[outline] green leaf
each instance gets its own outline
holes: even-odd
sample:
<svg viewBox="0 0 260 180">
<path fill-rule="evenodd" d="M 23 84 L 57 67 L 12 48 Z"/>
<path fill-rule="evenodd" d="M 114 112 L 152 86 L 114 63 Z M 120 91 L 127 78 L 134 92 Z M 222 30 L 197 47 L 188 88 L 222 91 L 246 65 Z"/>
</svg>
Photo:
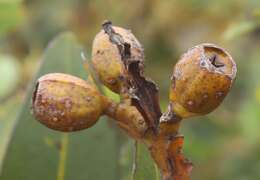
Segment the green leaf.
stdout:
<svg viewBox="0 0 260 180">
<path fill-rule="evenodd" d="M 87 78 L 84 72 L 80 55 L 82 49 L 73 34 L 69 33 L 63 33 L 52 41 L 49 45 L 42 59 L 42 63 L 38 72 L 29 89 L 24 105 L 18 118 L 18 122 L 9 147 L 3 169 L 1 180 L 44 180 L 49 179 L 66 180 L 77 179 L 75 180 L 98 179 L 109 179 L 113 180 L 120 179 L 118 173 L 118 158 L 116 142 L 116 134 L 108 125 L 104 118 L 101 118 L 97 124 L 93 127 L 84 131 L 67 134 L 60 133 L 47 128 L 36 121 L 30 112 L 30 101 L 36 79 L 44 74 L 52 72 L 58 72 L 67 73 L 81 77 Z"/>
<path fill-rule="evenodd" d="M 21 98 L 14 96 L 14 97 L 7 101 L 5 104 L 1 105 L 0 109 L 0 175 L 1 173 L 2 167 L 4 159 L 8 145 L 9 144 L 16 120 L 16 117 L 18 112 L 20 108 L 21 102 Z M 17 108 L 12 108 L 15 107 Z"/>
<path fill-rule="evenodd" d="M 140 143 L 136 143 L 135 163 L 133 171 L 133 176 L 132 180 L 160 180 L 159 170 L 158 169 L 156 165 L 152 159 L 149 152 L 147 148 L 144 144 Z"/>
</svg>

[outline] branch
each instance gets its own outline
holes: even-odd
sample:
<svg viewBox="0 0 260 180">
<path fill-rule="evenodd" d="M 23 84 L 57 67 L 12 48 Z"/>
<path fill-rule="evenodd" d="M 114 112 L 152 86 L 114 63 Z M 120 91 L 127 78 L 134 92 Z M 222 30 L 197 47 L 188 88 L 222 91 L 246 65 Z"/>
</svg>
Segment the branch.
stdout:
<svg viewBox="0 0 260 180">
<path fill-rule="evenodd" d="M 131 45 L 124 36 L 118 33 L 114 30 L 110 21 L 106 21 L 103 25 L 103 30 L 109 37 L 110 42 L 116 46 L 121 56 L 121 60 L 124 66 L 125 75 L 124 78 L 133 106 L 127 106 L 123 104 L 116 105 L 116 108 L 112 110 L 115 106 L 109 105 L 110 109 L 107 114 L 117 120 L 119 125 L 128 132 L 128 134 L 136 139 L 142 140 L 148 147 L 153 158 L 161 171 L 164 180 L 188 180 L 192 166 L 190 162 L 185 159 L 182 153 L 183 136 L 179 136 L 178 133 L 181 118 L 172 112 L 172 108 L 170 104 L 167 112 L 162 115 L 159 104 L 158 89 L 154 82 L 147 80 L 144 76 L 144 56 L 137 56 L 133 54 Z M 153 134 L 146 135 L 148 129 L 152 129 Z M 146 127 L 138 125 L 139 120 Z M 134 105 L 138 111 L 133 108 Z M 110 113 L 116 111 L 118 113 Z"/>
</svg>

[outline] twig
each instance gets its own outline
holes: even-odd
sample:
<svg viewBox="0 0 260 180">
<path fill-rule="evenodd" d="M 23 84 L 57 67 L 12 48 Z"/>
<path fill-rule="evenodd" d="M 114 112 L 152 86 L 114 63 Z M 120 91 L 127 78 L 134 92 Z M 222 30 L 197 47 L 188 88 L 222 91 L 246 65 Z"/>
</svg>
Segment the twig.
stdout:
<svg viewBox="0 0 260 180">
<path fill-rule="evenodd" d="M 61 146 L 59 152 L 59 163 L 58 167 L 57 180 L 64 180 L 65 174 L 65 170 L 67 157 L 68 149 L 68 134 L 64 133 L 63 135 L 62 133 L 61 142 Z"/>
</svg>

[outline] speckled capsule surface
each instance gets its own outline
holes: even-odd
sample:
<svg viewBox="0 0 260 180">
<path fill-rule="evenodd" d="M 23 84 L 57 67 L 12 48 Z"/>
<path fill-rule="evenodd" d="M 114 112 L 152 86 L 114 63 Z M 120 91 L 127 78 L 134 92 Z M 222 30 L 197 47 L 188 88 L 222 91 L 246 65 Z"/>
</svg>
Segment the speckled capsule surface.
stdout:
<svg viewBox="0 0 260 180">
<path fill-rule="evenodd" d="M 102 113 L 103 109 L 102 104 L 102 98 L 98 91 L 92 86 L 85 81 L 77 77 L 65 74 L 57 73 L 53 73 L 42 76 L 38 79 L 37 83 L 32 100 L 32 105 L 33 113 L 38 120 L 43 124 L 52 129 L 62 131 L 75 131 L 87 128 L 91 126 L 96 123 Z"/>
<path fill-rule="evenodd" d="M 95 38 L 93 43 L 92 54 L 92 60 L 94 68 L 100 79 L 103 83 L 106 86 L 116 93 L 119 93 L 121 88 L 123 84 L 124 74 L 124 66 L 121 55 L 118 48 L 116 44 L 112 43 L 110 39 L 108 34 L 103 30 L 97 34 Z M 144 54 L 142 46 L 136 38 L 131 32 L 131 31 L 120 27 L 112 26 L 113 29 L 120 39 L 124 42 L 129 44 L 130 46 L 131 58 L 133 59 L 144 60 Z"/>
<path fill-rule="evenodd" d="M 229 91 L 235 78 L 237 69 L 236 70 L 236 65 L 231 56 L 223 49 L 215 45 L 211 44 L 201 44 L 187 51 L 176 64 L 173 72 L 171 85 L 170 92 L 170 100 L 172 104 L 173 111 L 179 115 L 184 118 L 197 115 L 203 115 L 208 113 L 214 110 L 223 100 Z"/>
</svg>

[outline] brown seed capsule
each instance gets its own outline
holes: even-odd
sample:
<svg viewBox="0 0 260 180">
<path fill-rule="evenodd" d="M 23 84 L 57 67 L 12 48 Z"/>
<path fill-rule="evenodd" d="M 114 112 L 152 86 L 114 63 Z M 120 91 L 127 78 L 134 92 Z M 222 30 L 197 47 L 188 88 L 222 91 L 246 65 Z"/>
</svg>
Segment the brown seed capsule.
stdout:
<svg viewBox="0 0 260 180">
<path fill-rule="evenodd" d="M 124 79 L 124 61 L 123 63 L 124 57 L 122 56 L 128 56 L 132 59 L 140 60 L 140 59 L 144 60 L 144 54 L 143 49 L 141 45 L 134 35 L 130 31 L 120 27 L 112 26 L 111 22 L 108 21 L 103 24 L 103 30 L 97 34 L 95 38 L 93 43 L 92 56 L 92 60 L 94 68 L 100 79 L 103 83 L 105 85 L 113 91 L 119 93 L 121 89 Z"/>
<path fill-rule="evenodd" d="M 85 81 L 79 78 L 70 75 L 58 73 L 52 73 L 42 76 L 38 81 L 33 95 L 32 104 L 33 112 L 36 118 L 43 124 L 52 129 L 62 131 L 75 131 L 87 128 L 91 126 L 96 123 L 103 111 L 104 107 L 102 106 L 103 102 L 102 97 L 98 91 L 94 87 L 90 85 Z"/>
<path fill-rule="evenodd" d="M 173 111 L 180 116 L 184 118 L 196 115 L 203 115 L 208 113 L 214 110 L 222 101 L 229 91 L 231 87 L 233 81 L 236 75 L 236 65 L 231 56 L 223 49 L 215 45 L 211 44 L 202 44 L 197 46 L 196 46 L 183 55 L 176 65 L 174 69 L 170 91 L 170 99 L 172 103 Z"/>
</svg>

